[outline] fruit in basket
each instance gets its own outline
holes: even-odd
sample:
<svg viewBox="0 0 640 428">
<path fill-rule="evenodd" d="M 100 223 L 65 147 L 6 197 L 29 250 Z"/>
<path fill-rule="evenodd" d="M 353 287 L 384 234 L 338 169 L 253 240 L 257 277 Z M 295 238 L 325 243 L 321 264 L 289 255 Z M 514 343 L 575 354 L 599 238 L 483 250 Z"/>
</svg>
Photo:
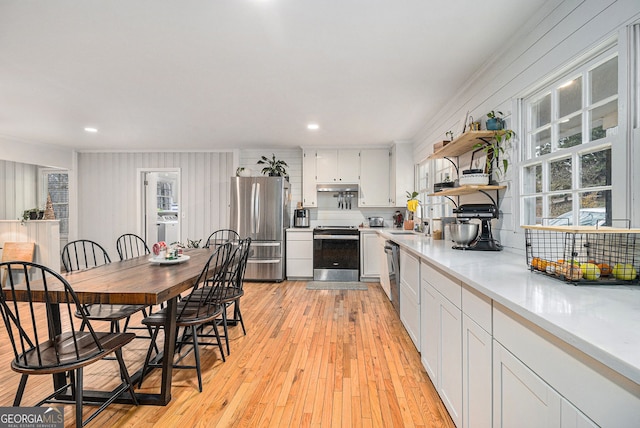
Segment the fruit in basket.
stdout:
<svg viewBox="0 0 640 428">
<path fill-rule="evenodd" d="M 602 278 L 603 277 L 605 277 L 611 275 L 612 271 L 612 269 L 610 265 L 606 263 L 599 263 L 597 265 L 600 270 Z"/>
<path fill-rule="evenodd" d="M 531 261 L 531 267 L 535 269 L 538 269 L 538 265 L 540 261 L 540 258 L 538 257 L 533 257 Z"/>
<path fill-rule="evenodd" d="M 635 268 L 630 264 L 625 264 L 617 263 L 613 268 L 612 273 L 615 278 L 621 280 L 634 280 L 637 276 L 637 272 Z"/>
<path fill-rule="evenodd" d="M 601 271 L 599 267 L 594 263 L 588 262 L 589 263 L 584 263 L 580 265 L 584 278 L 588 280 L 595 280 L 599 279 L 601 275 Z"/>
<path fill-rule="evenodd" d="M 557 263 L 553 262 L 548 262 L 546 268 L 545 267 L 545 272 L 552 275 L 556 274 L 557 268 Z"/>
<path fill-rule="evenodd" d="M 575 264 L 571 263 L 565 263 L 559 264 L 556 269 L 556 274 L 563 276 L 568 280 L 572 281 L 576 281 L 582 279 L 583 275 L 581 268 Z"/>
</svg>

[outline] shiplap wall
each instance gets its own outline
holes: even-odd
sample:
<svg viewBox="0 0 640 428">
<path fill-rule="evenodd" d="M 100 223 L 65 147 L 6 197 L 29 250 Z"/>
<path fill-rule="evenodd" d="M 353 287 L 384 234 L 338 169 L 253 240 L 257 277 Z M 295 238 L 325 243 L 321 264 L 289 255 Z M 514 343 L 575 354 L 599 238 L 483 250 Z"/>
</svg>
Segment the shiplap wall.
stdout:
<svg viewBox="0 0 640 428">
<path fill-rule="evenodd" d="M 183 215 L 181 222 L 181 239 L 184 243 L 188 239 L 206 239 L 212 231 L 228 227 L 228 210 L 229 178 L 234 174 L 232 152 L 144 153 L 79 153 L 78 158 L 78 210 L 79 214 L 77 238 L 91 239 L 103 244 L 113 259 L 117 257 L 115 242 L 117 237 L 124 233 L 140 233 L 138 213 L 138 172 L 140 168 L 180 168 L 181 173 L 180 206 Z"/>
<path fill-rule="evenodd" d="M 0 175 L 2 182 L 0 185 L 0 220 L 11 220 L 22 219 L 23 211 L 29 209 L 37 207 L 37 166 L 23 163 L 0 160 Z"/>
<path fill-rule="evenodd" d="M 461 87 L 458 93 L 451 96 L 449 103 L 441 108 L 414 138 L 414 161 L 419 162 L 431 154 L 433 144 L 444 139 L 446 131 L 453 130 L 457 135 L 462 126 L 462 119 L 468 111 L 475 120 L 484 120 L 488 111 L 499 110 L 507 114 L 507 126 L 521 134 L 519 118 L 511 115 L 516 112 L 516 100 L 524 96 L 544 81 L 550 81 L 569 64 L 577 61 L 587 52 L 612 37 L 620 35 L 620 30 L 640 19 L 640 0 L 551 0 L 527 24 L 516 37 L 504 41 L 503 47 Z M 516 164 L 519 158 L 516 141 L 508 155 L 513 166 L 501 182 L 508 189 L 500 194 L 501 219 L 494 224 L 494 234 L 505 246 L 522 251 L 524 247 L 523 233 L 518 226 L 518 184 Z M 463 198 L 462 203 L 489 202 L 475 195 L 473 199 Z M 621 134 L 623 133 L 626 118 L 621 113 L 620 120 Z M 621 57 L 626 56 L 622 39 Z M 636 188 L 635 201 L 639 200 Z M 466 162 L 462 157 L 461 164 Z"/>
<path fill-rule="evenodd" d="M 285 161 L 288 166 L 286 170 L 289 176 L 290 187 L 291 191 L 291 199 L 289 217 L 292 221 L 293 211 L 296 207 L 297 202 L 302 200 L 302 149 L 246 149 L 239 152 L 238 166 L 250 169 L 252 172 L 252 176 L 262 176 L 261 170 L 265 165 L 258 165 L 257 162 L 263 155 L 270 159 L 274 153 L 276 158 Z M 232 174 L 235 175 L 235 170 Z"/>
</svg>

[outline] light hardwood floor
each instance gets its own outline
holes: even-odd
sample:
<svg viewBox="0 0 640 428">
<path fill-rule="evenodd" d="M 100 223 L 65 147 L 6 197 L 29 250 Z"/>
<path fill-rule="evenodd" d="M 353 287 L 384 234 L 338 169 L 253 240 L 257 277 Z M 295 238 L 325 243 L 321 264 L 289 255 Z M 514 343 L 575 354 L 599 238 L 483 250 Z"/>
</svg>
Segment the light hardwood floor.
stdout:
<svg viewBox="0 0 640 428">
<path fill-rule="evenodd" d="M 230 328 L 231 354 L 223 364 L 216 347 L 202 348 L 203 392 L 198 392 L 194 370 L 174 370 L 172 401 L 166 407 L 112 405 L 88 426 L 180 427 L 455 427 L 420 362 L 419 355 L 378 283 L 370 283 L 368 291 L 352 290 L 340 291 L 306 290 L 304 281 L 286 281 L 282 283 L 246 283 L 242 306 L 247 332 L 245 337 L 239 326 Z M 11 354 L 5 329 L 2 324 L 0 335 L 0 406 L 11 406 L 19 378 L 10 368 Z M 85 388 L 108 387 L 117 375 L 116 362 L 103 361 L 85 370 Z M 48 376 L 30 377 L 22 405 L 30 406 L 50 391 L 52 383 Z M 149 341 L 138 338 L 125 349 L 125 359 L 132 372 L 140 368 Z M 157 391 L 160 374 L 157 369 L 145 379 L 142 390 Z M 65 426 L 75 424 L 72 406 L 65 406 Z"/>
</svg>

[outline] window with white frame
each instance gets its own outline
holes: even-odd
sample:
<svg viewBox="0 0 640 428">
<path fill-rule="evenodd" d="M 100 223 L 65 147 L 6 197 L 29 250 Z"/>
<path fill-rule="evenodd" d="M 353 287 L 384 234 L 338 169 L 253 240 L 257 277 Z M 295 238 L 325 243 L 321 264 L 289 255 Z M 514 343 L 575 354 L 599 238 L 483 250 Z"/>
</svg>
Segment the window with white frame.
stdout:
<svg viewBox="0 0 640 428">
<path fill-rule="evenodd" d="M 47 169 L 41 169 L 41 180 L 40 205 L 44 207 L 47 201 L 47 196 L 51 197 L 55 218 L 60 221 L 60 234 L 63 238 L 68 235 L 69 201 L 68 172 L 63 170 Z"/>
<path fill-rule="evenodd" d="M 523 224 L 566 225 L 594 225 L 611 224 L 612 206 L 612 149 L 618 140 L 618 55 L 614 52 L 606 52 L 577 68 L 524 100 L 525 125 L 524 158 L 521 170 L 521 220 Z"/>
</svg>

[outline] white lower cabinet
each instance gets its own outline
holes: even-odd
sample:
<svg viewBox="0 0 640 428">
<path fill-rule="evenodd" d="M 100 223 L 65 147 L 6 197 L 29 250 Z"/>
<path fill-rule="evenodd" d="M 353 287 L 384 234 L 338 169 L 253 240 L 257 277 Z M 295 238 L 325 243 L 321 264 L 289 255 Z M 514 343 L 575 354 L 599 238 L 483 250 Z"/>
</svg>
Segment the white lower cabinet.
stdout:
<svg viewBox="0 0 640 428">
<path fill-rule="evenodd" d="M 286 237 L 286 270 L 287 278 L 294 279 L 307 279 L 313 277 L 313 233 L 311 229 L 303 229 L 299 230 L 287 230 Z"/>
<path fill-rule="evenodd" d="M 440 278 L 438 273 L 431 267 L 422 262 L 421 271 L 422 275 L 421 284 L 422 299 L 421 308 L 421 359 L 425 368 L 456 426 L 462 427 L 463 392 L 462 383 L 462 314 L 461 309 L 448 300 L 431 282 Z M 450 290 L 451 284 L 446 284 L 445 287 Z"/>
<path fill-rule="evenodd" d="M 492 424 L 492 338 L 490 334 L 466 314 L 463 314 L 462 329 L 462 355 L 463 365 L 462 369 L 463 405 L 463 426 L 471 428 L 490 428 Z"/>
<path fill-rule="evenodd" d="M 500 344 L 494 340 L 493 345 L 494 409 L 494 427 L 547 428 L 560 427 L 561 417 L 561 397 L 555 391 Z"/>
<path fill-rule="evenodd" d="M 380 278 L 381 268 L 381 253 L 384 253 L 384 239 L 379 236 L 375 231 L 361 231 L 360 247 L 360 275 L 362 280 L 372 279 L 376 279 Z"/>
<path fill-rule="evenodd" d="M 495 339 L 493 344 L 494 408 L 494 427 L 515 427 L 530 428 L 547 427 L 572 428 L 593 428 L 598 426 L 581 412 L 499 343 Z"/>
<path fill-rule="evenodd" d="M 400 318 L 404 326 L 419 352 L 421 351 L 420 336 L 420 263 L 419 259 L 412 254 L 404 250 L 400 250 Z"/>
</svg>

